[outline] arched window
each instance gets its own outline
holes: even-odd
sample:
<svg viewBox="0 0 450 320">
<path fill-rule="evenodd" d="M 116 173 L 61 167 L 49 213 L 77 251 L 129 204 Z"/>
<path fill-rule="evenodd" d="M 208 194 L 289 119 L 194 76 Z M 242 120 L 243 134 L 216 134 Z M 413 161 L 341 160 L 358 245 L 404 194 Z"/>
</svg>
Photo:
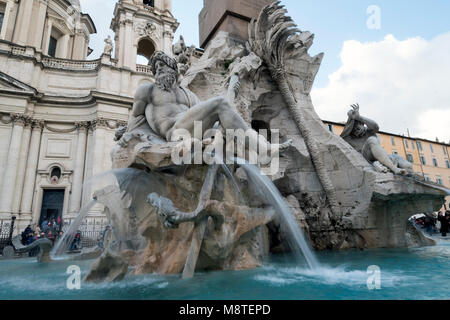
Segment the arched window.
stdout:
<svg viewBox="0 0 450 320">
<path fill-rule="evenodd" d="M 53 167 L 51 171 L 50 177 L 52 178 L 55 177 L 59 180 L 61 177 L 61 169 L 58 167 Z"/>
<path fill-rule="evenodd" d="M 148 39 L 144 38 L 145 39 L 140 40 L 138 44 L 137 55 L 137 59 L 136 63 L 139 64 L 143 65 L 147 65 L 150 59 L 155 51 L 155 47 L 152 41 Z"/>
</svg>

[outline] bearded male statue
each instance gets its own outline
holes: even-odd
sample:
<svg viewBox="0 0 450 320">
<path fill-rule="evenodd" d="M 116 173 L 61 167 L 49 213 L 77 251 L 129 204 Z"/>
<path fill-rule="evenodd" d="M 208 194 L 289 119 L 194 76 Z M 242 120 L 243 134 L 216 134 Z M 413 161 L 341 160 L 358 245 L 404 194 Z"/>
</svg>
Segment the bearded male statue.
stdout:
<svg viewBox="0 0 450 320">
<path fill-rule="evenodd" d="M 225 97 L 217 97 L 201 102 L 196 95 L 186 88 L 181 87 L 178 83 L 179 74 L 176 60 L 162 52 L 158 51 L 150 59 L 151 70 L 155 76 L 155 84 L 143 84 L 136 91 L 134 104 L 127 131 L 131 132 L 146 122 L 155 133 L 168 142 L 177 142 L 181 138 L 176 134 L 177 129 L 187 130 L 194 138 L 194 122 L 198 121 L 202 123 L 203 134 L 214 126 L 217 120 L 224 129 L 242 129 L 246 131 L 250 128 Z M 282 151 L 291 145 L 291 141 L 278 145 L 270 145 L 265 138 L 253 130 L 249 130 L 249 145 L 262 147 L 269 152 L 276 146 Z"/>
<path fill-rule="evenodd" d="M 355 149 L 363 155 L 366 160 L 373 164 L 378 171 L 385 172 L 390 170 L 395 174 L 404 175 L 413 173 L 413 169 L 412 164 L 405 159 L 397 155 L 390 155 L 384 150 L 379 141 L 376 134 L 379 132 L 379 126 L 375 121 L 361 116 L 359 112 L 359 104 L 351 105 L 352 109 L 348 113 L 348 120 L 341 137 L 351 145 Z"/>
</svg>

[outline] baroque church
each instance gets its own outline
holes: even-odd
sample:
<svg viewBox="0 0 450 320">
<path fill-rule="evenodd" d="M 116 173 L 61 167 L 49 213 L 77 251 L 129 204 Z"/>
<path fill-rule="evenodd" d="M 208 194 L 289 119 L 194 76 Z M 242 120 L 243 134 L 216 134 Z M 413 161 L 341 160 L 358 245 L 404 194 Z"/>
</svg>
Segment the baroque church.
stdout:
<svg viewBox="0 0 450 320">
<path fill-rule="evenodd" d="M 91 179 L 111 169 L 110 151 L 114 145 L 115 130 L 127 122 L 132 105 L 134 92 L 139 85 L 153 80 L 149 66 L 137 64 L 138 56 L 150 58 L 156 49 L 171 54 L 174 34 L 179 25 L 171 12 L 171 0 L 117 0 L 110 27 L 115 33 L 114 41 L 106 38 L 104 51 L 99 59 L 93 60 L 88 58 L 92 51 L 89 47 L 90 34 L 96 34 L 96 27 L 90 16 L 81 11 L 79 0 L 0 0 L 0 216 L 0 224 L 16 217 L 16 233 L 22 230 L 29 224 L 37 224 L 45 220 L 60 217 L 64 220 L 73 219 L 92 198 L 95 187 Z M 99 206 L 92 208 L 89 217 L 101 219 L 103 208 Z"/>
</svg>

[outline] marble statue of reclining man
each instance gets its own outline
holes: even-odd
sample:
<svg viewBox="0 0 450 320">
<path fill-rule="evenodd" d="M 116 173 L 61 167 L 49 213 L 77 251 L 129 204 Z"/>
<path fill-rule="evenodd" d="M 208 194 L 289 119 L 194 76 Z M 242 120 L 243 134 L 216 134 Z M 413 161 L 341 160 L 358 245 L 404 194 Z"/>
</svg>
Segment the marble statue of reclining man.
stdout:
<svg viewBox="0 0 450 320">
<path fill-rule="evenodd" d="M 151 129 L 161 137 L 165 138 L 167 142 L 177 142 L 180 138 L 177 134 L 177 129 L 187 130 L 194 138 L 194 122 L 198 121 L 202 123 L 203 134 L 214 126 L 217 120 L 224 129 L 242 129 L 246 131 L 250 128 L 225 97 L 216 97 L 202 102 L 189 90 L 178 85 L 179 74 L 176 60 L 159 51 L 154 53 L 150 61 L 151 69 L 155 76 L 155 84 L 143 84 L 137 90 L 131 117 L 128 126 L 128 132 L 133 131 L 146 120 Z M 249 130 L 249 145 L 262 147 L 269 152 L 273 149 L 274 145 L 269 144 L 265 138 L 253 130 Z M 293 143 L 289 141 L 283 144 L 276 145 L 281 152 Z"/>
<path fill-rule="evenodd" d="M 385 172 L 389 169 L 395 174 L 404 175 L 413 173 L 413 169 L 412 164 L 405 159 L 397 155 L 390 155 L 384 150 L 379 141 L 376 134 L 380 131 L 377 122 L 361 116 L 359 112 L 359 104 L 350 106 L 353 108 L 348 113 L 348 120 L 341 137 L 346 141 L 354 148 L 363 155 L 366 160 L 373 164 L 378 171 Z"/>
</svg>

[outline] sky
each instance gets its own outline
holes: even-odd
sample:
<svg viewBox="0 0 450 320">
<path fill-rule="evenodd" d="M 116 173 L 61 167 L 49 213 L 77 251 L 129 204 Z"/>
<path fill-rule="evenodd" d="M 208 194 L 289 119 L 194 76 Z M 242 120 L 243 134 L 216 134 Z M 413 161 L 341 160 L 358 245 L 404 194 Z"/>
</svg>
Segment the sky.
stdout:
<svg viewBox="0 0 450 320">
<path fill-rule="evenodd" d="M 407 135 L 408 130 L 411 136 L 450 142 L 450 88 L 448 78 L 450 74 L 450 1 L 443 0 L 282 0 L 289 14 L 298 25 L 300 30 L 309 31 L 315 34 L 315 41 L 309 52 L 312 56 L 324 52 L 325 56 L 315 82 L 311 96 L 317 112 L 322 119 L 339 122 L 345 122 L 350 104 L 359 103 L 361 107 L 361 114 L 377 121 L 383 131 Z M 98 34 L 92 36 L 90 46 L 94 51 L 90 58 L 97 58 L 101 53 L 104 45 L 103 40 L 109 34 L 114 35 L 109 28 L 116 0 L 81 0 L 82 11 L 90 14 L 96 25 Z M 187 44 L 199 45 L 198 15 L 203 5 L 203 0 L 173 0 L 173 14 L 181 24 L 174 38 L 183 35 Z"/>
</svg>

